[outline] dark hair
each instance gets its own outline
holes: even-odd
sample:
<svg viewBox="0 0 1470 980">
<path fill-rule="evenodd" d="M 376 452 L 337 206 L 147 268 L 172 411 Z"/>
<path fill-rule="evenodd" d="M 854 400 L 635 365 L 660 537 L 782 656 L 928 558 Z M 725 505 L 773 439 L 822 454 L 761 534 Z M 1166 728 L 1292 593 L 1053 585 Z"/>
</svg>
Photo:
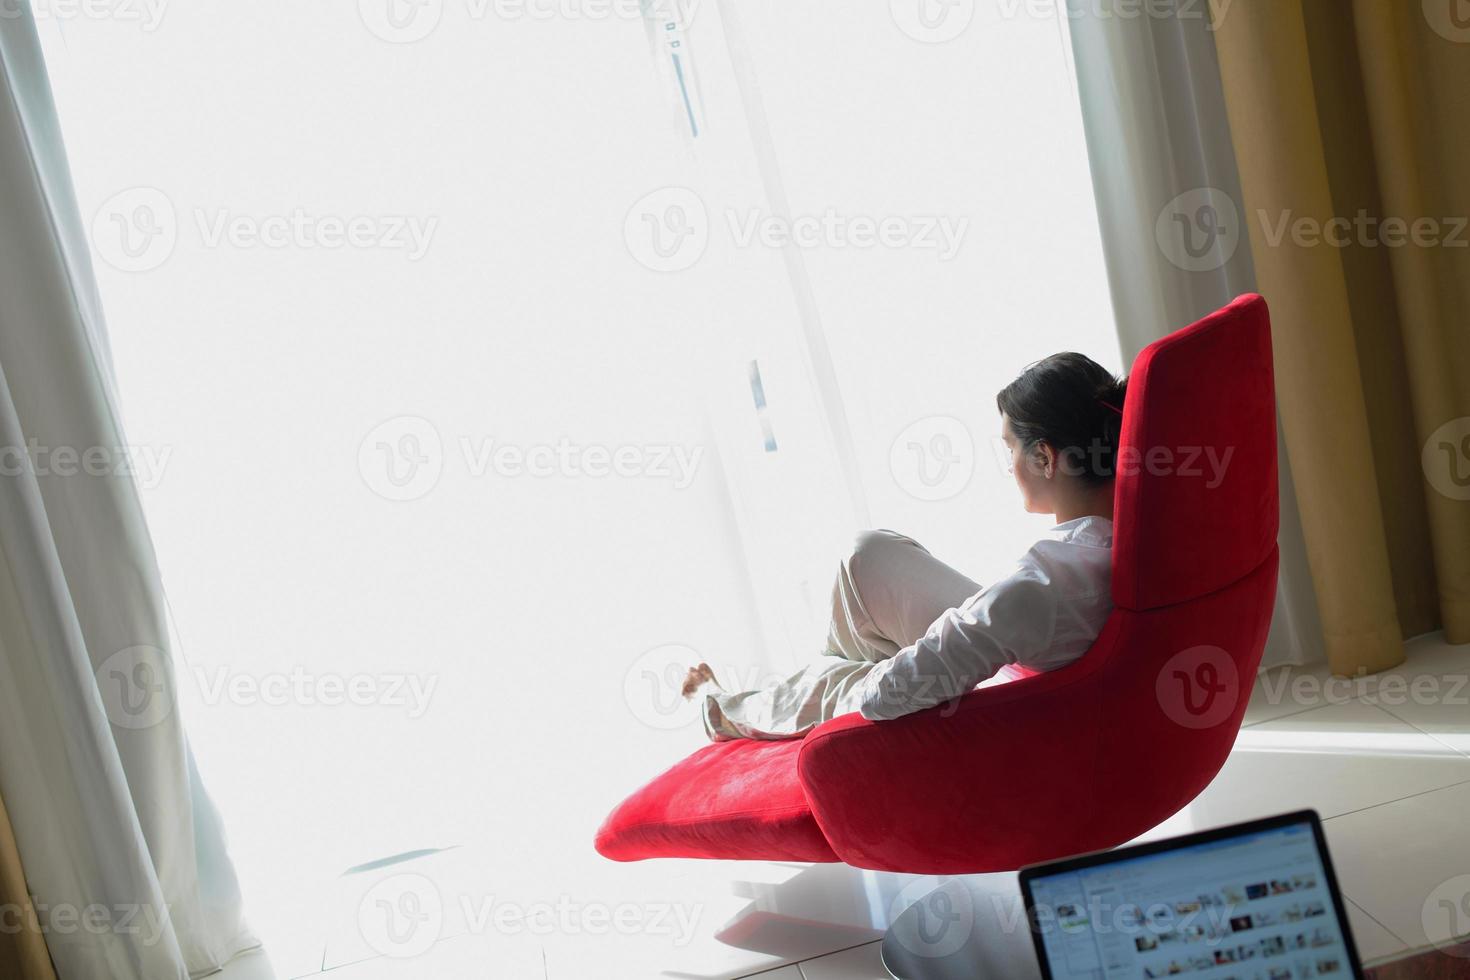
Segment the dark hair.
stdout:
<svg viewBox="0 0 1470 980">
<path fill-rule="evenodd" d="M 1114 476 L 1127 383 L 1081 353 L 1066 352 L 1052 355 L 1029 366 L 997 395 L 998 410 L 1008 419 L 1011 431 L 1026 450 L 1044 441 L 1057 452 L 1062 469 L 1094 485 L 1106 483 Z"/>
</svg>

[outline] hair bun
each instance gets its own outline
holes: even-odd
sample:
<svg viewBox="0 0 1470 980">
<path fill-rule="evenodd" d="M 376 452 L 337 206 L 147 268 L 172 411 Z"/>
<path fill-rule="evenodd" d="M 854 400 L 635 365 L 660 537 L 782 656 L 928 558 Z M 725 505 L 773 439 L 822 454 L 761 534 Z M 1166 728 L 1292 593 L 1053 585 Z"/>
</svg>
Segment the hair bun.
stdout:
<svg viewBox="0 0 1470 980">
<path fill-rule="evenodd" d="M 1127 385 L 1127 378 L 1113 381 L 1100 387 L 1095 394 L 1096 398 L 1107 406 L 1121 410 L 1125 402 Z"/>
</svg>

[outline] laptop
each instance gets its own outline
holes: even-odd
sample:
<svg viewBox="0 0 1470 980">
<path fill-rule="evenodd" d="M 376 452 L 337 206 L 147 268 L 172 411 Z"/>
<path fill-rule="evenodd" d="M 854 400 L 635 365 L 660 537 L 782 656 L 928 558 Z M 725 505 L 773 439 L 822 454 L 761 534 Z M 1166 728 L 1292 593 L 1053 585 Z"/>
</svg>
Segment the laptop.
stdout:
<svg viewBox="0 0 1470 980">
<path fill-rule="evenodd" d="M 1362 972 L 1317 812 L 1306 810 L 1180 837 L 1032 866 L 1020 872 L 1020 883 L 1042 976 L 1049 980 L 1085 978 L 1141 980 L 1176 976 L 1199 980 L 1360 980 Z"/>
</svg>

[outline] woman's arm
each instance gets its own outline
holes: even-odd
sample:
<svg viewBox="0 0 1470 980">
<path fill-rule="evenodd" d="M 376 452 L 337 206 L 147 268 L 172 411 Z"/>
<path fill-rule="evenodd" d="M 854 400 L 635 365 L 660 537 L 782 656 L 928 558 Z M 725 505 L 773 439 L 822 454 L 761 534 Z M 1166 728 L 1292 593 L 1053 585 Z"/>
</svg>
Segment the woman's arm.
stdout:
<svg viewBox="0 0 1470 980">
<path fill-rule="evenodd" d="M 890 720 L 958 698 L 1008 664 L 1024 662 L 1049 647 L 1055 630 L 1058 600 L 1056 587 L 1039 567 L 1024 564 L 1011 575 L 984 589 L 961 606 L 945 612 L 916 643 L 874 667 L 863 680 L 861 715 L 869 720 Z"/>
</svg>

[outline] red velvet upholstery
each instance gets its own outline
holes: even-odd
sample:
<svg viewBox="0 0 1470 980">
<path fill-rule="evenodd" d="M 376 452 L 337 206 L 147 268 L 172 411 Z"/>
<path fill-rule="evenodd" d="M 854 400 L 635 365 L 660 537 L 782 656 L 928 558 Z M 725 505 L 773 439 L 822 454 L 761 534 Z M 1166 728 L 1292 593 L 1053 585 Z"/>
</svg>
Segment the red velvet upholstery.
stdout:
<svg viewBox="0 0 1470 980">
<path fill-rule="evenodd" d="M 712 743 L 679 762 L 631 796 L 612 813 L 596 836 L 596 847 L 605 857 L 625 861 L 664 856 L 708 858 L 751 858 L 821 862 L 838 860 L 815 821 L 797 775 L 796 759 L 801 741 L 739 741 Z"/>
<path fill-rule="evenodd" d="M 1141 352 L 1130 375 L 1115 503 L 1114 613 L 1083 660 L 1061 670 L 975 691 L 945 706 L 879 724 L 852 714 L 826 722 L 802 741 L 721 743 L 705 748 L 651 782 L 613 812 L 598 833 L 597 848 L 621 861 L 658 856 L 845 861 L 864 868 L 935 874 L 1012 870 L 1027 863 L 1121 844 L 1154 826 L 1188 803 L 1213 779 L 1233 744 L 1265 642 L 1275 595 L 1277 511 L 1275 416 L 1268 314 L 1263 300 L 1252 295 Z"/>
<path fill-rule="evenodd" d="M 1260 566 L 1277 543 L 1278 505 L 1274 393 L 1268 312 L 1263 299 L 1247 295 L 1221 311 L 1144 349 L 1134 362 L 1123 420 L 1124 433 L 1115 496 L 1115 537 L 1112 592 L 1119 607 L 1145 609 L 1177 603 L 1225 587 Z"/>
</svg>

